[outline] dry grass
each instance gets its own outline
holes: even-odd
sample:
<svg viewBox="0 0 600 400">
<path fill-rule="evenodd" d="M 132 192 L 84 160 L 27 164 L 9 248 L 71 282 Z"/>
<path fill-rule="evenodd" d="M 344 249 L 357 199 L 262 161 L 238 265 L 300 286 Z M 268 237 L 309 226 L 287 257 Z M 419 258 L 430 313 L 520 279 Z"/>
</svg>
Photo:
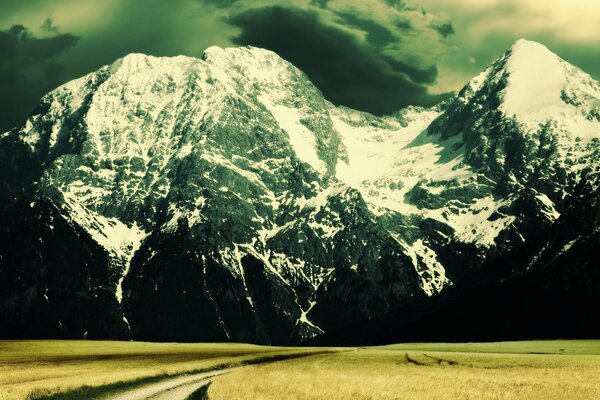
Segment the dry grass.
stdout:
<svg viewBox="0 0 600 400">
<path fill-rule="evenodd" d="M 532 354 L 565 354 L 600 355 L 600 340 L 539 340 L 537 341 L 496 342 L 476 343 L 417 343 L 395 344 L 381 347 L 381 348 L 401 350 L 426 351 L 457 352 L 480 353 Z"/>
<path fill-rule="evenodd" d="M 309 399 L 322 400 L 351 399 L 421 399 L 436 400 L 465 399 L 476 400 L 525 399 L 529 400 L 600 399 L 600 356 L 594 355 L 516 354 L 441 352 L 407 350 L 398 345 L 390 348 L 371 348 L 294 360 L 276 364 L 268 364 L 230 374 L 217 379 L 209 388 L 209 399 L 214 400 L 251 400 Z M 596 352 L 600 351 L 600 347 L 597 341 L 595 347 Z"/>
<path fill-rule="evenodd" d="M 471 399 L 476 400 L 499 399 L 585 399 L 600 400 L 600 341 L 556 341 L 483 344 L 411 344 L 355 349 L 268 364 L 248 366 L 242 370 L 218 378 L 209 388 L 210 400 L 351 399 Z M 238 344 L 194 344 L 82 341 L 0 341 L 0 400 L 32 399 L 85 386 L 97 386 L 147 377 L 172 374 L 271 355 L 297 353 L 299 349 L 266 347 Z M 505 354 L 492 351 L 512 353 L 554 353 L 550 354 Z"/>
<path fill-rule="evenodd" d="M 0 400 L 25 399 L 32 399 L 53 393 L 74 389 L 83 386 L 97 386 L 115 382 L 133 380 L 144 377 L 171 374 L 215 366 L 219 364 L 239 361 L 274 353 L 288 352 L 287 349 L 239 344 L 187 344 L 97 341 L 0 341 Z"/>
</svg>

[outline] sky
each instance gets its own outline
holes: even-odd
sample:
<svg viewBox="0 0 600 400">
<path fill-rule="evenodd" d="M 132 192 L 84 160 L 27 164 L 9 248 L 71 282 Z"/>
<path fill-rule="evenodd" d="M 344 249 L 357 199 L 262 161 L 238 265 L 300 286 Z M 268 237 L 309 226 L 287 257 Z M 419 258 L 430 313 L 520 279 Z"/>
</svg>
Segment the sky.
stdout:
<svg viewBox="0 0 600 400">
<path fill-rule="evenodd" d="M 391 113 L 409 105 L 430 106 L 449 97 L 502 54 L 520 37 L 538 41 L 568 61 L 600 80 L 600 0 L 281 0 L 26 0 L 2 0 L 0 4 L 0 133 L 20 124 L 44 94 L 63 83 L 92 71 L 132 52 L 161 56 L 185 55 L 198 57 L 210 46 L 256 46 L 272 50 L 304 71 L 329 101 L 379 115 Z"/>
</svg>

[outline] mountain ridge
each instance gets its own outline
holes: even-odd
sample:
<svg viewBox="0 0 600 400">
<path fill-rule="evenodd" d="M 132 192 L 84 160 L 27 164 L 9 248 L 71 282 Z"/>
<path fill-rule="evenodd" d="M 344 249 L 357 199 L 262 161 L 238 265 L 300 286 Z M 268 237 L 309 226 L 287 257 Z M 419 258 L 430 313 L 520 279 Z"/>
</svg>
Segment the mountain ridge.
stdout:
<svg viewBox="0 0 600 400">
<path fill-rule="evenodd" d="M 116 327 L 112 334 L 152 340 L 239 340 L 272 343 L 300 342 L 356 319 L 366 319 L 436 294 L 519 247 L 559 219 L 563 205 L 582 175 L 597 175 L 600 131 L 598 84 L 537 44 L 522 40 L 447 103 L 430 109 L 408 108 L 386 118 L 331 105 L 301 71 L 272 52 L 255 48 L 208 48 L 201 60 L 183 56 L 162 59 L 135 53 L 49 92 L 22 127 L 0 136 L 2 198 L 18 198 L 3 201 L 7 244 L 24 222 L 11 214 L 28 206 L 38 224 L 50 227 L 58 217 L 74 229 L 63 234 L 77 248 L 82 234 L 104 249 L 88 261 L 107 258 L 101 277 L 89 273 L 76 284 L 90 289 L 82 295 L 89 306 L 111 310 L 106 323 Z M 49 248 L 35 263 L 29 285 L 15 284 L 31 273 L 29 254 L 12 254 L 4 248 L 0 266 L 7 295 L 1 303 L 5 320 L 26 320 L 15 332 L 33 330 L 24 310 L 54 309 L 56 324 L 73 315 L 52 305 L 55 285 L 48 277 L 69 266 L 48 264 Z M 511 83 L 511 64 L 533 48 L 537 59 L 554 60 L 564 75 L 563 88 L 555 97 L 564 105 L 560 120 L 537 121 L 505 109 L 506 97 L 524 85 Z M 90 323 L 74 321 L 66 336 L 81 337 Z M 49 232 L 29 232 L 31 243 L 44 242 Z M 94 295 L 98 287 L 105 293 L 99 304 Z M 33 243 L 32 254 L 40 253 Z"/>
</svg>

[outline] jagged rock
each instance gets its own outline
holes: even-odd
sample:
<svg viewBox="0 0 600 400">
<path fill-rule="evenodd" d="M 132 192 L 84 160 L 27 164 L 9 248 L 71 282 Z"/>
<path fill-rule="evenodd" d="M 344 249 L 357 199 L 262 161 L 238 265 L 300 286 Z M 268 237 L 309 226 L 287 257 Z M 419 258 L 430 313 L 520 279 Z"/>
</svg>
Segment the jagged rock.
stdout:
<svg viewBox="0 0 600 400">
<path fill-rule="evenodd" d="M 383 315 L 402 304 L 417 303 L 491 266 L 554 225 L 570 202 L 581 177 L 595 177 L 600 167 L 600 86 L 586 74 L 563 61 L 539 44 L 521 40 L 448 102 L 429 109 L 411 107 L 384 118 L 329 104 L 303 73 L 270 51 L 253 48 L 208 49 L 201 59 L 185 57 L 161 58 L 132 54 L 47 94 L 23 125 L 0 136 L 0 202 L 3 220 L 0 266 L 0 336 L 125 337 L 155 340 L 228 340 L 286 344 L 300 342 L 353 321 Z M 597 196 L 597 181 L 589 179 L 586 191 Z"/>
</svg>

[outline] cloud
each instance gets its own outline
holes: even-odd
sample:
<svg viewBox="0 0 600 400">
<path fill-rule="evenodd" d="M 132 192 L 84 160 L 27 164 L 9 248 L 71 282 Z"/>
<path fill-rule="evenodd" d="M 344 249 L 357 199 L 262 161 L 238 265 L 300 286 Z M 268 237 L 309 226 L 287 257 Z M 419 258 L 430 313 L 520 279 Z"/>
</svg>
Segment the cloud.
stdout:
<svg viewBox="0 0 600 400">
<path fill-rule="evenodd" d="M 272 50 L 302 70 L 324 94 L 326 98 L 335 103 L 381 115 L 391 113 L 409 105 L 431 106 L 446 98 L 448 94 L 431 95 L 427 89 L 437 78 L 436 58 L 446 47 L 440 39 L 439 27 L 445 23 L 436 17 L 427 15 L 409 8 L 402 2 L 379 1 L 369 3 L 330 0 L 332 1 L 290 2 L 286 6 L 274 5 L 267 1 L 250 3 L 242 1 L 236 1 L 237 7 L 229 8 L 225 21 L 239 29 L 238 34 L 232 38 L 234 44 L 255 46 Z"/>
<path fill-rule="evenodd" d="M 187 55 L 199 57 L 205 48 L 213 45 L 226 46 L 249 44 L 274 50 L 302 69 L 324 93 L 327 98 L 337 103 L 377 113 L 388 113 L 408 104 L 427 105 L 437 102 L 440 97 L 430 95 L 428 91 L 438 76 L 438 58 L 447 51 L 447 44 L 436 28 L 447 22 L 448 18 L 425 12 L 420 7 L 408 2 L 396 0 L 181 0 L 174 2 L 155 0 L 56 0 L 51 2 L 7 0 L 6 12 L 0 15 L 1 39 L 19 50 L 13 54 L 2 48 L 0 77 L 4 108 L 0 112 L 0 131 L 21 122 L 43 94 L 68 80 L 81 76 L 134 51 L 159 56 Z M 7 27 L 27 25 L 19 39 Z M 277 21 L 280 15 L 288 22 L 289 27 Z M 27 50 L 33 46 L 39 46 L 37 51 Z M 286 39 L 287 31 L 295 37 Z M 35 54 L 42 58 L 33 61 Z M 79 35 L 85 40 L 76 41 Z"/>
<path fill-rule="evenodd" d="M 23 111 L 32 109 L 42 95 L 62 82 L 61 77 L 65 67 L 56 61 L 56 57 L 75 45 L 79 38 L 70 34 L 57 34 L 55 28 L 51 23 L 47 27 L 53 27 L 52 36 L 44 38 L 38 38 L 34 36 L 22 25 L 14 25 L 6 30 L 0 30 L 0 83 L 0 132 L 8 129 L 21 122 Z"/>
<path fill-rule="evenodd" d="M 210 5 L 219 8 L 225 8 L 229 7 L 238 2 L 238 0 L 198 0 L 202 3 Z"/>
<path fill-rule="evenodd" d="M 311 0 L 310 4 L 314 6 L 317 6 L 324 9 L 327 8 L 329 1 L 330 0 Z"/>
<path fill-rule="evenodd" d="M 391 30 L 380 24 L 374 20 L 357 14 L 346 12 L 335 12 L 340 18 L 343 24 L 356 29 L 364 31 L 366 34 L 366 39 L 372 46 L 386 46 L 394 42 L 395 38 Z M 400 28 L 410 29 L 410 22 L 409 24 Z"/>
<path fill-rule="evenodd" d="M 445 38 L 451 35 L 455 35 L 455 31 L 451 21 L 438 25 L 433 24 L 431 27 L 438 32 L 441 36 Z"/>
<path fill-rule="evenodd" d="M 161 0 L 3 0 L 0 16 L 0 131 L 21 122 L 43 94 L 60 84 L 94 70 L 134 51 L 159 56 L 187 55 L 199 57 L 204 49 L 212 45 L 225 46 L 252 44 L 275 50 L 304 70 L 326 95 L 337 103 L 381 113 L 396 109 L 407 104 L 429 104 L 438 98 L 431 94 L 456 91 L 503 53 L 517 38 L 524 37 L 538 41 L 598 79 L 600 75 L 600 4 L 597 0 L 549 0 L 542 2 L 514 0 L 180 0 L 169 2 Z M 268 18 L 278 6 L 292 26 L 287 27 Z M 295 40 L 273 37 L 289 31 L 296 32 Z M 306 21 L 315 31 L 297 26 L 297 21 Z M 260 18 L 262 25 L 249 19 L 250 14 Z"/>
<path fill-rule="evenodd" d="M 535 1 L 509 0 L 417 0 L 427 9 L 446 14 L 451 21 L 455 34 L 447 37 L 447 42 L 452 45 L 453 50 L 442 56 L 437 64 L 439 71 L 439 78 L 434 89 L 442 91 L 459 87 L 465 83 L 499 57 L 520 37 L 540 42 L 566 60 L 578 66 L 596 78 L 600 79 L 600 8 L 600 3 L 596 0 L 557 0 Z"/>
<path fill-rule="evenodd" d="M 400 0 L 384 0 L 385 3 L 397 10 L 417 9 L 414 5 L 409 5 L 406 1 Z"/>
<path fill-rule="evenodd" d="M 58 33 L 58 28 L 54 25 L 54 21 L 52 17 L 47 17 L 43 22 L 40 28 L 42 31 L 55 34 Z"/>
</svg>

